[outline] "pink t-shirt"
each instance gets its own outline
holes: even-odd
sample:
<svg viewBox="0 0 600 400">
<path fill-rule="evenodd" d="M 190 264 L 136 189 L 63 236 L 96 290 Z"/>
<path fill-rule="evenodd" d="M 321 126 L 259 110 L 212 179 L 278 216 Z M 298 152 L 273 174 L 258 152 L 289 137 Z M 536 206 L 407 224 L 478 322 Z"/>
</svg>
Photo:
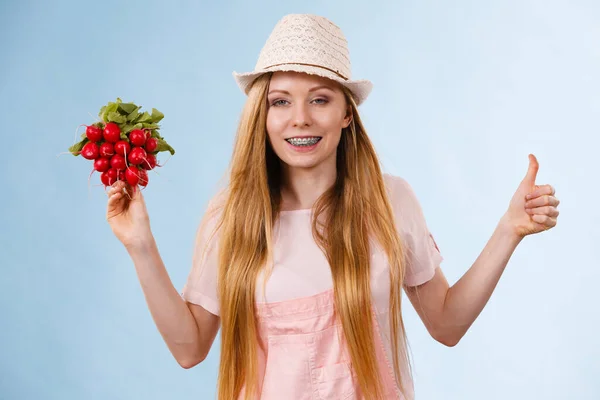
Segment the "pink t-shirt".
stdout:
<svg viewBox="0 0 600 400">
<path fill-rule="evenodd" d="M 262 275 L 258 277 L 256 293 L 257 302 L 270 303 L 312 296 L 330 290 L 333 285 L 328 261 L 313 239 L 311 224 L 311 210 L 282 211 L 274 229 L 274 262 L 272 274 L 267 282 L 263 298 Z M 394 214 L 396 226 L 406 249 L 406 263 L 405 286 L 414 286 L 422 284 L 431 279 L 443 259 L 432 235 L 429 230 L 421 207 L 413 190 L 406 180 L 400 177 L 384 174 L 384 181 L 387 187 Z M 200 227 L 196 240 L 197 252 L 194 256 L 193 265 L 181 294 L 183 298 L 191 303 L 198 304 L 215 315 L 219 315 L 219 306 L 216 287 L 217 281 L 218 234 L 208 241 L 215 224 L 218 213 L 210 213 L 211 205 Z M 373 302 L 378 314 L 378 319 L 382 337 L 389 359 L 392 359 L 388 316 L 389 304 L 389 268 L 385 254 L 376 247 L 371 254 L 371 285 Z M 200 256 L 205 245 L 209 245 L 204 258 Z M 210 204 L 216 203 L 214 198 Z"/>
</svg>

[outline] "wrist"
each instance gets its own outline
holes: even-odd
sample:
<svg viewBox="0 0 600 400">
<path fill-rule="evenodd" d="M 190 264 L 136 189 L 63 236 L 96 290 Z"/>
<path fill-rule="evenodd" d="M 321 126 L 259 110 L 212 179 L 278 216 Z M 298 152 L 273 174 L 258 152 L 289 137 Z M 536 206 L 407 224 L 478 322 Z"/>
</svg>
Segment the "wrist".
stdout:
<svg viewBox="0 0 600 400">
<path fill-rule="evenodd" d="M 132 238 L 125 243 L 124 244 L 126 249 L 130 254 L 142 252 L 146 252 L 155 246 L 155 240 L 152 234 L 149 232 L 144 234 L 138 235 Z"/>
<path fill-rule="evenodd" d="M 523 240 L 523 236 L 519 235 L 514 227 L 507 221 L 506 216 L 503 216 L 498 225 L 497 229 L 502 237 L 506 239 L 515 245 L 517 245 Z"/>
</svg>

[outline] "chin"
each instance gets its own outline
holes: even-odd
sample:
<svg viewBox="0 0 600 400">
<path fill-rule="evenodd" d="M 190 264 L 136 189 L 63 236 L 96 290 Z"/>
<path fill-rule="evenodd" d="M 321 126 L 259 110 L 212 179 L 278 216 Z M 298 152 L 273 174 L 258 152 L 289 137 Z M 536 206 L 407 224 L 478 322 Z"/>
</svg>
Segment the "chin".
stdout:
<svg viewBox="0 0 600 400">
<path fill-rule="evenodd" d="M 287 157 L 287 158 L 282 160 L 288 168 L 307 169 L 312 169 L 320 165 L 323 160 L 315 159 L 312 157 L 307 157 L 303 160 L 302 157 L 292 158 Z"/>
<path fill-rule="evenodd" d="M 309 169 L 313 169 L 331 162 L 335 163 L 336 150 L 329 152 L 318 151 L 305 154 L 300 154 L 288 150 L 290 149 L 285 149 L 280 153 L 279 157 L 288 168 Z"/>
</svg>

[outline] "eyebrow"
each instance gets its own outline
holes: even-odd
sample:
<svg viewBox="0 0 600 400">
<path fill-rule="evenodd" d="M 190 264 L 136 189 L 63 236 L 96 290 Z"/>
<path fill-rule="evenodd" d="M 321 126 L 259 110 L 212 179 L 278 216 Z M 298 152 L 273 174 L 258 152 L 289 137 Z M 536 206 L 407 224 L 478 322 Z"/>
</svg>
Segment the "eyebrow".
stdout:
<svg viewBox="0 0 600 400">
<path fill-rule="evenodd" d="M 335 91 L 329 86 L 325 85 L 319 85 L 310 89 L 309 92 L 313 92 L 320 89 L 327 89 L 331 91 Z M 274 90 L 268 92 L 269 95 L 277 92 L 289 95 L 290 93 L 287 91 L 286 90 L 274 89 Z"/>
</svg>

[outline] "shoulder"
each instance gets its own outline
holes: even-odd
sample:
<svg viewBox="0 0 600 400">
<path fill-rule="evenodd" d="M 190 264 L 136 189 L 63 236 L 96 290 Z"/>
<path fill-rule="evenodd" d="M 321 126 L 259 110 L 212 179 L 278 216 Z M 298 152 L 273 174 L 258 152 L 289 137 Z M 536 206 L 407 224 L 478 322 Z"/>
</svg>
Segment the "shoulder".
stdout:
<svg viewBox="0 0 600 400">
<path fill-rule="evenodd" d="M 213 216 L 222 214 L 224 208 L 227 201 L 229 192 L 227 187 L 221 188 L 217 190 L 209 200 L 206 209 L 206 214 Z"/>
<path fill-rule="evenodd" d="M 409 183 L 403 177 L 396 175 L 395 175 L 388 173 L 383 173 L 382 175 L 385 183 L 388 187 L 396 187 L 406 185 Z"/>
<path fill-rule="evenodd" d="M 205 208 L 198 228 L 199 232 L 198 232 L 203 238 L 207 239 L 208 236 L 217 235 L 218 228 L 216 229 L 220 222 L 222 217 L 224 208 L 227 200 L 228 192 L 227 188 L 219 189 L 209 199 Z"/>
<path fill-rule="evenodd" d="M 384 173 L 383 178 L 385 184 L 393 206 L 409 206 L 417 200 L 416 195 L 412 187 L 406 179 L 400 176 Z"/>
<path fill-rule="evenodd" d="M 389 200 L 396 219 L 403 227 L 408 228 L 419 223 L 423 218 L 423 211 L 419 200 L 411 184 L 403 177 L 385 173 L 383 177 L 385 183 L 388 191 Z"/>
</svg>

